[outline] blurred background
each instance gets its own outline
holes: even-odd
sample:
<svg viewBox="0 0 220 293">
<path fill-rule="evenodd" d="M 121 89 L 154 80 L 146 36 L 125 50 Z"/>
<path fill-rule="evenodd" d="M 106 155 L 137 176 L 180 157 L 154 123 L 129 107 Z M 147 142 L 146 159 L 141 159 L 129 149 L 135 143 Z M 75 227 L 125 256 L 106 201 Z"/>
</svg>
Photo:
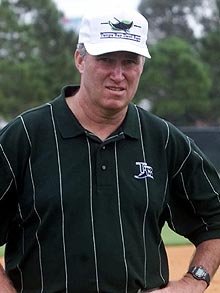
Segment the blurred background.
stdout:
<svg viewBox="0 0 220 293">
<path fill-rule="evenodd" d="M 121 0 L 120 4 L 126 8 L 131 7 L 137 8 L 149 21 L 149 35 L 148 42 L 152 60 L 146 60 L 145 69 L 140 82 L 140 86 L 134 101 L 146 109 L 173 123 L 182 129 L 198 143 L 220 170 L 220 165 L 218 153 L 220 142 L 219 128 L 220 124 L 220 0 L 128 0 Z M 67 84 L 74 84 L 79 82 L 79 76 L 74 66 L 73 55 L 76 46 L 78 29 L 83 13 L 87 8 L 98 10 L 99 4 L 105 1 L 77 0 L 0 0 L 0 128 L 10 120 L 26 109 L 37 106 L 58 96 L 62 87 Z M 110 1 L 106 1 L 106 10 Z M 116 0 L 114 5 L 118 5 Z"/>
</svg>

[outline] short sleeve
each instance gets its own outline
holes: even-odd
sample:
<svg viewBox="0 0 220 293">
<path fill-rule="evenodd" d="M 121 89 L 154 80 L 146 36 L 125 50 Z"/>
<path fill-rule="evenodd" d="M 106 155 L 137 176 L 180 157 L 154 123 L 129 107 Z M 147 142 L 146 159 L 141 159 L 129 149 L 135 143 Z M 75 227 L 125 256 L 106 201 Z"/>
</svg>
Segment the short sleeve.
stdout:
<svg viewBox="0 0 220 293">
<path fill-rule="evenodd" d="M 172 226 L 176 232 L 186 237 L 193 243 L 197 245 L 203 241 L 216 238 L 220 238 L 220 179 L 213 165 L 193 142 L 189 138 L 189 151 L 182 163 L 177 173 L 172 178 L 171 190 L 170 213 L 170 226 Z"/>
</svg>

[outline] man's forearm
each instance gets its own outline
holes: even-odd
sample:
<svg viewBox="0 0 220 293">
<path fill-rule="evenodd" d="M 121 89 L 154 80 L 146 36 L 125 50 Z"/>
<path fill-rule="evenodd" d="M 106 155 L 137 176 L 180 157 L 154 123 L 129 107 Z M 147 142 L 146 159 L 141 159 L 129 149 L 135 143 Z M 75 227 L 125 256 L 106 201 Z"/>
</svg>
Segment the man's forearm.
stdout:
<svg viewBox="0 0 220 293">
<path fill-rule="evenodd" d="M 214 240 L 209 240 L 205 241 L 199 245 L 197 247 L 194 254 L 189 266 L 189 268 L 194 266 L 196 267 L 201 266 L 205 268 L 205 270 L 209 273 L 210 277 L 210 279 L 212 279 L 220 264 L 220 239 L 212 239 Z M 188 282 L 186 279 L 191 278 L 194 283 L 197 287 L 198 285 L 206 289 L 207 285 L 205 281 L 196 281 L 192 275 L 188 273 L 185 276 L 185 281 Z M 197 292 L 203 292 L 203 290 L 199 291 Z"/>
<path fill-rule="evenodd" d="M 220 264 L 220 239 L 215 239 L 211 240 L 205 241 L 199 245 L 196 249 L 195 253 L 190 264 L 190 268 L 192 266 L 198 266 L 200 265 L 204 267 L 209 273 L 211 278 L 213 277 Z"/>
<path fill-rule="evenodd" d="M 16 291 L 13 287 L 10 281 L 7 277 L 3 268 L 0 263 L 0 293 L 16 293 Z"/>
<path fill-rule="evenodd" d="M 220 239 L 214 239 L 212 240 L 205 241 L 198 246 L 190 263 L 189 267 L 194 266 L 203 266 L 207 270 L 210 275 L 211 280 L 214 275 L 220 264 Z M 187 273 L 180 280 L 176 281 L 170 281 L 166 287 L 162 289 L 154 290 L 155 293 L 159 292 L 170 293 L 201 293 L 205 292 L 207 285 L 205 281 L 201 281 L 194 278 L 191 274 Z M 146 290 L 142 292 L 147 292 Z"/>
</svg>

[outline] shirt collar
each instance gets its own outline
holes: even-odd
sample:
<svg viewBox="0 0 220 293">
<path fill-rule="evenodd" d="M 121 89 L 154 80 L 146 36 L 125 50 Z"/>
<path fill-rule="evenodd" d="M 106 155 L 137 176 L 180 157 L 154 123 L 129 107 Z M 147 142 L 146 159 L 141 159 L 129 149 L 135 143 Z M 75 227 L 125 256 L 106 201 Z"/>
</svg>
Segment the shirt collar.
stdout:
<svg viewBox="0 0 220 293">
<path fill-rule="evenodd" d="M 79 86 L 74 86 L 65 86 L 61 91 L 61 95 L 58 97 L 51 103 L 53 107 L 54 115 L 56 123 L 63 138 L 69 138 L 78 136 L 84 134 L 85 132 L 84 128 L 80 124 L 69 108 L 66 102 L 66 97 L 71 96 L 79 89 Z M 139 127 L 138 123 L 137 110 L 136 106 L 131 103 L 130 102 L 126 116 L 120 128 L 124 132 L 125 136 L 129 136 L 130 138 L 139 139 Z"/>
<path fill-rule="evenodd" d="M 125 118 L 123 122 L 122 127 L 123 130 L 125 135 L 130 137 L 131 138 L 138 139 L 140 136 L 140 130 L 139 125 L 138 112 L 137 108 L 134 104 L 130 103 L 128 107 L 128 110 Z"/>
<path fill-rule="evenodd" d="M 66 101 L 66 97 L 73 95 L 79 88 L 79 86 L 65 86 L 61 91 L 61 95 L 59 96 L 51 103 L 53 107 L 54 115 L 56 123 L 61 134 L 63 138 L 69 138 L 78 136 L 84 134 L 84 129 L 80 124 L 68 106 Z"/>
</svg>

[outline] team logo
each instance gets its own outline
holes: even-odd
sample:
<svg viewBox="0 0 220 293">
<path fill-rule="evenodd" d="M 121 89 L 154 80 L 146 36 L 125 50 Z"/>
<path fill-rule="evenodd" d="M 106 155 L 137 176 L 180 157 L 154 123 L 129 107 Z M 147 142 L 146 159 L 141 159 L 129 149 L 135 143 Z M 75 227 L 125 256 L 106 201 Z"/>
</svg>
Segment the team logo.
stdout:
<svg viewBox="0 0 220 293">
<path fill-rule="evenodd" d="M 152 167 L 147 165 L 147 163 L 143 162 L 136 162 L 136 165 L 140 166 L 139 167 L 139 174 L 133 176 L 137 179 L 142 179 L 149 178 L 154 179 L 153 174 L 153 169 Z"/>
<path fill-rule="evenodd" d="M 129 22 L 130 21 L 121 21 L 116 18 L 113 18 L 118 22 L 114 23 L 110 21 L 109 22 L 109 23 L 113 30 L 121 31 L 119 30 L 121 30 L 125 32 L 128 32 L 129 30 L 133 25 L 133 21 Z"/>
<path fill-rule="evenodd" d="M 100 23 L 103 25 L 107 25 L 111 27 L 111 31 L 107 30 L 106 29 L 101 32 L 100 33 L 100 39 L 122 39 L 138 42 L 142 41 L 141 40 L 141 35 L 137 34 L 137 32 L 135 33 L 130 33 L 130 31 L 132 28 L 133 27 L 140 28 L 142 27 L 137 25 L 132 21 L 124 20 L 120 20 L 115 17 L 113 21 L 104 22 Z"/>
</svg>

